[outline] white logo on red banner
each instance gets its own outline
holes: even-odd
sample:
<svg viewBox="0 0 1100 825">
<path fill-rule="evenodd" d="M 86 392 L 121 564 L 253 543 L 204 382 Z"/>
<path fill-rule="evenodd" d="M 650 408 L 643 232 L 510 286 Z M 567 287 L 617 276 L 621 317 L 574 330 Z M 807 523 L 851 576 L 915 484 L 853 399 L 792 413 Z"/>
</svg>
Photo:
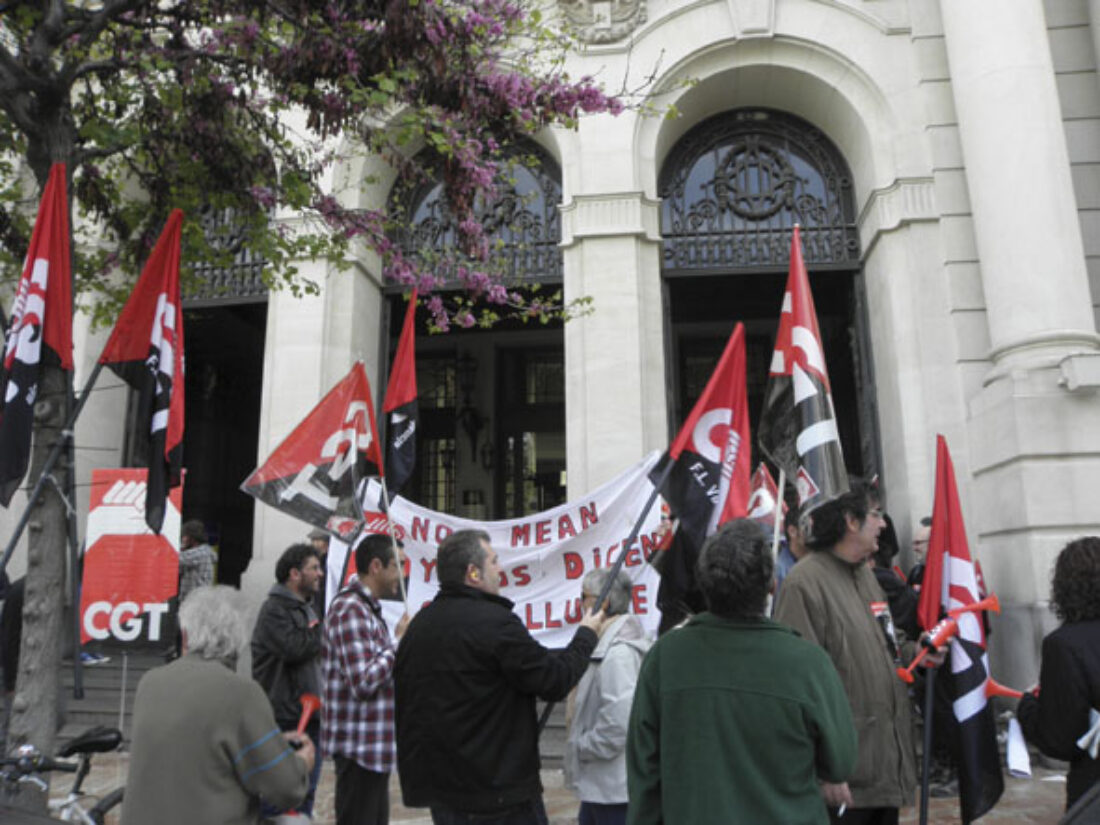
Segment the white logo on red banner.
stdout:
<svg viewBox="0 0 1100 825">
<path fill-rule="evenodd" d="M 144 514 L 147 469 L 107 469 L 93 471 L 81 594 L 81 642 L 111 639 L 121 642 L 162 641 L 163 621 L 169 610 L 168 601 L 178 592 L 180 518 L 182 486 L 171 489 L 162 534 L 156 535 L 147 527 Z"/>
</svg>

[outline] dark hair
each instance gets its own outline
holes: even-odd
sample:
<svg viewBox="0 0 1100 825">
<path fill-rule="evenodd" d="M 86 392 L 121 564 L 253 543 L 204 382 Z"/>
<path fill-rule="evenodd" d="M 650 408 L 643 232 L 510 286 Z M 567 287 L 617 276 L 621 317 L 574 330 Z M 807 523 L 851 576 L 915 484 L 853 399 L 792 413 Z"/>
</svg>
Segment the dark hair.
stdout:
<svg viewBox="0 0 1100 825">
<path fill-rule="evenodd" d="M 462 584 L 465 580 L 466 571 L 471 563 L 479 570 L 483 572 L 486 555 L 482 542 L 488 544 L 492 541 L 486 531 L 475 529 L 458 530 L 446 538 L 439 544 L 437 552 L 437 577 L 440 584 Z"/>
<path fill-rule="evenodd" d="M 874 554 L 875 563 L 879 568 L 889 569 L 893 558 L 898 555 L 900 548 L 893 522 L 888 514 L 883 514 L 885 525 L 878 537 L 878 548 Z"/>
<path fill-rule="evenodd" d="M 275 569 L 275 575 L 278 583 L 285 584 L 289 578 L 290 572 L 296 569 L 300 571 L 310 557 L 320 559 L 318 552 L 313 546 L 308 544 L 299 543 L 290 546 L 282 554 L 278 560 Z"/>
<path fill-rule="evenodd" d="M 854 517 L 861 526 L 871 508 L 871 503 L 879 501 L 877 491 L 862 482 L 853 481 L 849 491 L 813 509 L 808 515 L 810 528 L 805 537 L 807 546 L 814 551 L 831 549 L 843 539 L 847 531 L 847 516 Z"/>
<path fill-rule="evenodd" d="M 207 540 L 207 535 L 205 527 L 202 521 L 197 519 L 193 519 L 184 522 L 181 527 L 181 537 L 186 537 L 204 544 Z"/>
<path fill-rule="evenodd" d="M 378 559 L 383 567 L 387 567 L 394 557 L 393 546 L 394 541 L 389 534 L 374 533 L 366 535 L 355 547 L 355 561 L 357 574 L 366 575 L 369 571 L 370 565 L 373 560 Z M 397 539 L 396 543 L 399 548 L 403 547 L 403 542 Z"/>
<path fill-rule="evenodd" d="M 763 614 L 773 577 L 774 567 L 769 538 L 757 522 L 743 518 L 725 524 L 705 542 L 696 565 L 697 580 L 710 612 L 726 618 L 755 617 Z"/>
<path fill-rule="evenodd" d="M 1056 560 L 1051 589 L 1051 605 L 1058 617 L 1066 623 L 1077 622 L 1100 618 L 1100 538 L 1092 536 L 1078 539 L 1066 545 Z"/>
</svg>

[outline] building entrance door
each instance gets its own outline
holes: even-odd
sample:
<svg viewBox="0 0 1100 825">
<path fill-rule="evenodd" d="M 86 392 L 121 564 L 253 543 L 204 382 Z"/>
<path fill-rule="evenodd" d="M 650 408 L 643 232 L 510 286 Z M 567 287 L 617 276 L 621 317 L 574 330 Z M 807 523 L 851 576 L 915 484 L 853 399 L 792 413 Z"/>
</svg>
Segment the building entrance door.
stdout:
<svg viewBox="0 0 1100 825">
<path fill-rule="evenodd" d="M 805 121 L 767 109 L 741 109 L 713 117 L 686 133 L 671 150 L 661 174 L 663 257 L 671 422 L 678 427 L 700 394 L 737 320 L 746 326 L 749 407 L 753 432 L 757 428 L 788 272 L 792 227 L 799 224 L 848 472 L 869 477 L 881 468 L 874 400 L 873 371 L 866 331 L 858 235 L 848 166 L 826 136 Z M 753 465 L 762 458 L 754 441 Z"/>
</svg>

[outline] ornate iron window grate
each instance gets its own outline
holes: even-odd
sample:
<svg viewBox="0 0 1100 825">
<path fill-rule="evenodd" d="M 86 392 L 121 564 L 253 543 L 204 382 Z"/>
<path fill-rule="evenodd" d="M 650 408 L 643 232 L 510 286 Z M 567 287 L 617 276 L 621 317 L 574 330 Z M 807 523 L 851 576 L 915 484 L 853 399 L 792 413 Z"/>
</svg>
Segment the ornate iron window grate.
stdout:
<svg viewBox="0 0 1100 825">
<path fill-rule="evenodd" d="M 234 262 L 226 266 L 206 264 L 191 267 L 196 278 L 185 292 L 184 300 L 187 305 L 261 300 L 267 298 L 268 288 L 263 279 L 263 272 L 267 261 L 248 247 L 231 210 L 227 209 L 214 209 L 208 207 L 201 212 L 200 220 L 204 233 L 212 246 L 234 254 Z"/>
<path fill-rule="evenodd" d="M 851 176 L 840 154 L 823 133 L 798 118 L 767 109 L 743 109 L 713 117 L 690 131 L 673 147 L 658 183 L 662 206 L 663 263 L 666 274 L 710 270 L 771 269 L 788 265 L 791 228 L 800 223 L 806 261 L 816 265 L 858 266 L 860 250 L 851 192 Z"/>
<path fill-rule="evenodd" d="M 494 264 L 504 269 L 512 280 L 522 283 L 553 283 L 562 281 L 562 259 L 559 247 L 561 232 L 559 205 L 561 201 L 561 170 L 547 152 L 533 144 L 526 144 L 503 164 L 496 177 L 497 198 L 477 203 L 476 210 L 489 240 Z M 431 181 L 408 187 L 395 187 L 390 197 L 389 212 L 401 225 L 392 233 L 393 239 L 408 257 L 439 256 L 455 247 L 456 224 L 446 205 L 441 181 Z"/>
</svg>

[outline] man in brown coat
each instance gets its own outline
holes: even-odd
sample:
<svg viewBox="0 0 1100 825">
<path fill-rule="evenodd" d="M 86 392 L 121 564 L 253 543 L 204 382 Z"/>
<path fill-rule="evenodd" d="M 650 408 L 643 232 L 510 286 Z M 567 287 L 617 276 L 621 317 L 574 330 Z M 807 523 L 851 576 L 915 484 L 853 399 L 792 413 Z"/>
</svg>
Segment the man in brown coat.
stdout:
<svg viewBox="0 0 1100 825">
<path fill-rule="evenodd" d="M 887 601 L 867 561 L 877 548 L 877 538 L 885 523 L 874 492 L 860 485 L 853 490 L 813 510 L 807 543 L 812 551 L 791 570 L 780 592 L 774 618 L 822 647 L 829 654 L 848 695 L 859 740 L 857 766 L 847 783 L 822 786 L 832 821 L 850 825 L 892 825 L 898 822 L 899 808 L 912 803 L 917 778 L 907 686 L 896 676 L 897 665 L 911 660 L 917 647 L 894 629 Z M 842 805 L 848 808 L 841 821 L 838 811 Z M 939 653 L 929 661 L 939 664 L 943 657 Z"/>
</svg>

